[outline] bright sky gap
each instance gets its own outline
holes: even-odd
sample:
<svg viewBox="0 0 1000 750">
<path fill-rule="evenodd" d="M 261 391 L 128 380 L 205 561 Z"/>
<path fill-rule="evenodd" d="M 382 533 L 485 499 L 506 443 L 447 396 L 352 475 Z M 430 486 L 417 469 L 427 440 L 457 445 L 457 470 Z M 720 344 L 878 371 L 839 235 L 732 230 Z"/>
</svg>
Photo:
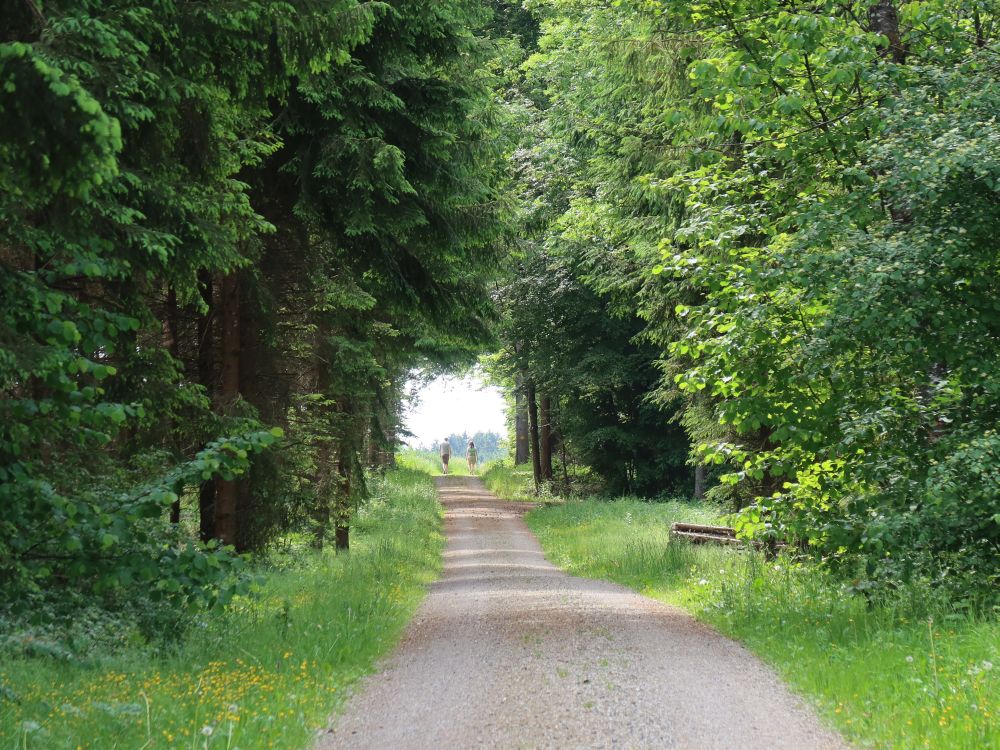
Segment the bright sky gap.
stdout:
<svg viewBox="0 0 1000 750">
<path fill-rule="evenodd" d="M 505 401 L 499 388 L 485 384 L 481 376 L 474 373 L 463 377 L 441 376 L 421 387 L 418 381 L 411 381 L 407 390 L 414 395 L 404 413 L 403 427 L 414 435 L 406 437 L 406 443 L 412 447 L 434 445 L 450 434 L 466 432 L 471 435 L 478 431 L 506 434 Z"/>
</svg>

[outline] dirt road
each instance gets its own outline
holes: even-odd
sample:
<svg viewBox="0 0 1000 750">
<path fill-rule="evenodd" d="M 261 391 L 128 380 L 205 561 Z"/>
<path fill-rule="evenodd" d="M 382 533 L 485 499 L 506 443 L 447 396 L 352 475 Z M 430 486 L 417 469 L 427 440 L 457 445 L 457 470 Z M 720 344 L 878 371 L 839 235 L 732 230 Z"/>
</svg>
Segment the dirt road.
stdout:
<svg viewBox="0 0 1000 750">
<path fill-rule="evenodd" d="M 521 519 L 526 507 L 497 500 L 477 479 L 453 476 L 438 479 L 439 496 L 446 509 L 447 544 L 442 578 L 434 584 L 396 652 L 383 665 L 379 673 L 362 682 L 331 730 L 319 739 L 318 748 L 424 749 L 493 748 L 647 748 L 799 750 L 845 748 L 842 739 L 824 728 L 799 699 L 789 693 L 773 673 L 739 645 L 693 620 L 690 616 L 613 584 L 568 576 L 546 560 L 537 541 Z"/>
</svg>

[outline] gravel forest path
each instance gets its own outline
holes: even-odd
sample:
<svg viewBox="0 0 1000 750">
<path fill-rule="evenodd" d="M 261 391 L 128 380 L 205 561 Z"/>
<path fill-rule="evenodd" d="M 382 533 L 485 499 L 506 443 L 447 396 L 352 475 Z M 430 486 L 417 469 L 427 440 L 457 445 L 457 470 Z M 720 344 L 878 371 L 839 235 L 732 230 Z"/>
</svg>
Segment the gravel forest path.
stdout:
<svg viewBox="0 0 1000 750">
<path fill-rule="evenodd" d="M 452 476 L 438 478 L 439 498 L 444 506 L 447 540 L 442 577 L 432 586 L 395 653 L 382 664 L 379 672 L 361 682 L 332 727 L 317 743 L 321 750 L 344 748 L 400 749 L 525 748 L 680 748 L 694 750 L 839 750 L 848 746 L 783 685 L 778 677 L 745 649 L 682 612 L 610 583 L 571 577 L 546 561 L 537 540 L 522 520 L 526 505 L 500 501 L 475 478 Z"/>
</svg>

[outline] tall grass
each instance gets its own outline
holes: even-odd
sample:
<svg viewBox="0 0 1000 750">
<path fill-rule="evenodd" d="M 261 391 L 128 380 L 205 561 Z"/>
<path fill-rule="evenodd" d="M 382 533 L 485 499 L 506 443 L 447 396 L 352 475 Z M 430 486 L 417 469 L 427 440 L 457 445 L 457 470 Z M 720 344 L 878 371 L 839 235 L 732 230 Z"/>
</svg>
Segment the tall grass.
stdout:
<svg viewBox="0 0 1000 750">
<path fill-rule="evenodd" d="M 795 689 L 814 700 L 820 712 L 850 739 L 877 748 L 938 748 L 948 750 L 1000 748 L 1000 627 L 995 618 L 959 611 L 928 589 L 911 586 L 889 599 L 872 602 L 815 566 L 782 559 L 768 562 L 759 553 L 667 542 L 671 521 L 712 522 L 716 516 L 709 508 L 683 503 L 650 504 L 630 499 L 613 502 L 585 501 L 535 509 L 526 517 L 551 560 L 574 574 L 617 581 L 654 598 L 685 607 L 726 634 L 741 641 L 775 667 Z"/>
<path fill-rule="evenodd" d="M 532 470 L 530 464 L 515 466 L 509 461 L 496 461 L 488 464 L 482 474 L 482 478 L 487 488 L 505 500 L 545 502 L 554 498 L 547 492 L 535 495 Z"/>
<path fill-rule="evenodd" d="M 224 612 L 204 617 L 173 651 L 161 654 L 139 644 L 114 653 L 97 653 L 86 659 L 66 659 L 4 654 L 0 667 L 0 750 L 43 748 L 227 748 L 306 748 L 342 699 L 345 687 L 371 669 L 376 658 L 393 646 L 423 594 L 425 585 L 437 575 L 443 541 L 433 485 L 428 475 L 403 468 L 374 483 L 374 498 L 358 514 L 349 555 L 303 551 L 279 568 L 266 571 L 259 597 L 239 601 Z"/>
<path fill-rule="evenodd" d="M 442 467 L 439 454 L 432 451 L 408 448 L 397 452 L 396 459 L 398 466 L 423 472 L 432 476 L 442 476 Z M 470 476 L 467 460 L 465 456 L 452 455 L 449 464 L 449 475 Z M 484 466 L 480 464 L 477 470 L 477 474 L 482 474 Z"/>
</svg>

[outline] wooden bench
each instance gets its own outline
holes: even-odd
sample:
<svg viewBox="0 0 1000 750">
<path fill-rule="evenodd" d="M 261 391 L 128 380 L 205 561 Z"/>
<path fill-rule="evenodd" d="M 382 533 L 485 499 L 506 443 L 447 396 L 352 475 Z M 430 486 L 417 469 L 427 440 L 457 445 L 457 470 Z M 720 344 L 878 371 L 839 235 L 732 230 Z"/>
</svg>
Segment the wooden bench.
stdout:
<svg viewBox="0 0 1000 750">
<path fill-rule="evenodd" d="M 742 540 L 736 538 L 735 530 L 729 527 L 676 522 L 670 525 L 670 539 L 682 539 L 694 544 L 711 544 L 734 545 L 740 547 L 749 547 L 763 551 L 767 559 L 773 559 L 779 552 L 791 548 L 787 543 L 778 541 Z"/>
<path fill-rule="evenodd" d="M 741 541 L 736 538 L 735 530 L 729 527 L 676 522 L 670 525 L 670 538 L 684 539 L 692 543 L 707 543 L 737 545 L 743 545 Z"/>
</svg>

